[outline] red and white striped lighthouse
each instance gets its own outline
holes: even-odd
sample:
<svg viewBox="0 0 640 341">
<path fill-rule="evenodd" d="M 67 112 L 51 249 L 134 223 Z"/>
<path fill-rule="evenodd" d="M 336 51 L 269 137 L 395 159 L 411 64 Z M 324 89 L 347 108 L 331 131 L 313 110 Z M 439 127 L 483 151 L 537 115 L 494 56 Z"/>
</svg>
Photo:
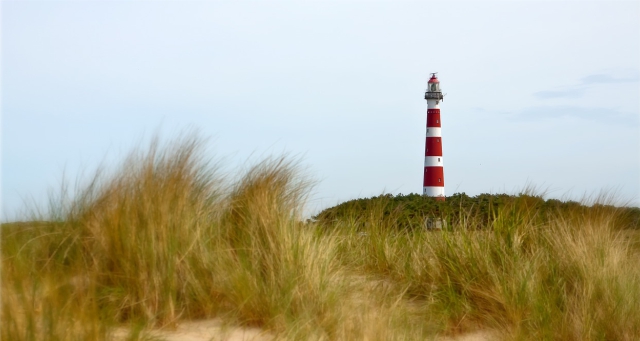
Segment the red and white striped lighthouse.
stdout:
<svg viewBox="0 0 640 341">
<path fill-rule="evenodd" d="M 443 162 L 442 146 L 441 123 L 439 104 L 443 99 L 443 95 L 441 91 L 439 81 L 435 73 L 432 72 L 425 95 L 428 104 L 427 111 L 426 137 L 425 150 L 423 194 L 425 196 L 435 197 L 438 200 L 445 200 Z"/>
</svg>

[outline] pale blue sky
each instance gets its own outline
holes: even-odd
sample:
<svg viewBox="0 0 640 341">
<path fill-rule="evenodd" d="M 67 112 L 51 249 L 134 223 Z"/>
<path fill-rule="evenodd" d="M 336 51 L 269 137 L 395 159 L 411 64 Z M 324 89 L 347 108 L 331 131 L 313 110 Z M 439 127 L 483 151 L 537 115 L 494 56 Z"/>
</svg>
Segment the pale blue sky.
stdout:
<svg viewBox="0 0 640 341">
<path fill-rule="evenodd" d="M 185 128 L 198 127 L 204 136 L 212 137 L 211 154 L 225 157 L 229 167 L 285 152 L 301 156 L 310 176 L 318 180 L 310 202 L 311 212 L 346 200 L 383 193 L 421 193 L 426 107 L 423 97 L 429 72 L 438 72 L 446 97 L 441 106 L 442 113 L 446 193 L 516 192 L 529 183 L 549 190 L 547 197 L 576 198 L 605 189 L 616 189 L 620 196 L 640 206 L 640 2 L 584 1 L 374 2 L 262 2 L 94 1 L 53 2 L 2 1 L 2 206 L 4 219 L 15 219 L 24 197 L 45 198 L 48 189 L 59 185 L 64 169 L 72 180 L 81 168 L 90 172 L 103 160 L 120 160 L 133 146 L 159 129 L 167 139 Z"/>
</svg>

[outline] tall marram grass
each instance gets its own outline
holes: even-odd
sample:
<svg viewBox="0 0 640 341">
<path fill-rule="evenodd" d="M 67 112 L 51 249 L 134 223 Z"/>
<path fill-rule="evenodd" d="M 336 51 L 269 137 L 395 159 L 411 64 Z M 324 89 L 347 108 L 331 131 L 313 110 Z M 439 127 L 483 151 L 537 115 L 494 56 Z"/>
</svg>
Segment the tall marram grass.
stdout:
<svg viewBox="0 0 640 341">
<path fill-rule="evenodd" d="M 310 184 L 295 163 L 285 158 L 269 158 L 238 174 L 224 175 L 215 164 L 204 158 L 203 141 L 197 137 L 187 136 L 163 145 L 156 139 L 147 150 L 135 150 L 112 173 L 100 172 L 68 199 L 63 194 L 51 200 L 50 214 L 36 218 L 39 222 L 2 225 L 2 309 L 0 337 L 4 340 L 114 340 L 114 327 L 126 325 L 131 334 L 121 339 L 145 339 L 149 328 L 170 328 L 182 320 L 216 317 L 235 323 L 260 327 L 276 339 L 369 340 L 420 340 L 479 329 L 492 331 L 497 339 L 618 340 L 640 340 L 640 277 L 638 248 L 622 237 L 625 221 L 612 206 L 581 207 L 542 215 L 525 195 L 492 213 L 489 223 L 470 214 L 453 219 L 444 231 L 428 231 L 421 228 L 399 229 L 394 213 L 385 214 L 384 202 L 363 216 L 356 213 L 331 223 L 333 228 L 302 222 L 301 214 Z"/>
<path fill-rule="evenodd" d="M 638 249 L 631 247 L 623 233 L 625 220 L 613 206 L 598 205 L 588 208 L 578 206 L 572 210 L 558 211 L 542 217 L 525 194 L 496 212 L 488 226 L 483 226 L 470 215 L 457 220 L 462 222 L 438 232 L 422 230 L 397 230 L 378 217 L 373 218 L 380 224 L 368 224 L 367 238 L 351 241 L 341 250 L 348 263 L 407 288 L 408 296 L 424 302 L 431 318 L 446 323 L 445 330 L 456 333 L 485 328 L 493 330 L 503 339 L 554 340 L 640 340 L 640 268 L 638 264 Z M 354 226 L 364 225 L 351 217 Z"/>
<path fill-rule="evenodd" d="M 134 151 L 112 175 L 98 174 L 69 201 L 55 200 L 50 216 L 39 218 L 47 223 L 3 226 L 2 245 L 2 291 L 2 336 L 4 340 L 53 339 L 109 339 L 109 325 L 126 322 L 158 326 L 171 325 L 181 319 L 210 317 L 223 314 L 242 323 L 253 324 L 281 333 L 292 322 L 304 328 L 331 335 L 340 295 L 339 265 L 326 241 L 318 239 L 311 231 L 302 229 L 300 213 L 308 185 L 294 164 L 283 159 L 268 159 L 257 164 L 234 183 L 217 173 L 215 166 L 202 158 L 202 140 L 187 136 L 164 146 L 155 140 L 147 151 Z"/>
</svg>

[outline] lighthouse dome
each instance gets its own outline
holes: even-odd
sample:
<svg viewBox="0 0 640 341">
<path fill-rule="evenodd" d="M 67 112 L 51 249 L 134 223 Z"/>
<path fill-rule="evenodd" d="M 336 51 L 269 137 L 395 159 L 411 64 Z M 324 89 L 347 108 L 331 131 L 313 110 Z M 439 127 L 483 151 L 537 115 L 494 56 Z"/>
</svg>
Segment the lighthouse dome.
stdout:
<svg viewBox="0 0 640 341">
<path fill-rule="evenodd" d="M 442 91 L 440 89 L 439 81 L 437 78 L 435 73 L 433 73 L 432 72 L 431 77 L 428 82 L 428 87 L 427 92 L 438 92 Z"/>
</svg>

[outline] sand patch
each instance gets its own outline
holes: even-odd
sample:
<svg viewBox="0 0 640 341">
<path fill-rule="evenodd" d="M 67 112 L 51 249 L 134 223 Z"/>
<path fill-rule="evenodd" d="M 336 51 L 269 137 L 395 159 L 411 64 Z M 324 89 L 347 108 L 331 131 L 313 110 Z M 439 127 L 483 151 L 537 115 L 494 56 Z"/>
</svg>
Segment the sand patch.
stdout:
<svg viewBox="0 0 640 341">
<path fill-rule="evenodd" d="M 474 331 L 476 332 L 465 333 L 460 335 L 452 336 L 441 337 L 436 340 L 440 341 L 493 341 L 498 339 L 496 334 L 488 331 Z"/>
<path fill-rule="evenodd" d="M 177 341 L 265 341 L 274 339 L 271 335 L 257 328 L 239 327 L 224 325 L 220 319 L 207 319 L 209 320 L 186 321 L 179 323 L 174 330 L 149 330 L 143 334 L 154 340 Z M 114 334 L 114 341 L 125 340 L 129 333 L 126 328 L 118 328 Z"/>
<path fill-rule="evenodd" d="M 239 327 L 224 325 L 220 319 L 207 319 L 209 320 L 188 321 L 180 322 L 175 330 L 152 330 L 144 333 L 150 340 L 178 341 L 261 341 L 274 340 L 273 336 L 257 328 Z M 488 331 L 477 331 L 454 336 L 449 336 L 437 337 L 436 340 L 441 341 L 490 341 L 497 340 L 496 334 Z M 127 328 L 119 328 L 114 334 L 114 341 L 125 340 L 129 334 Z"/>
</svg>

